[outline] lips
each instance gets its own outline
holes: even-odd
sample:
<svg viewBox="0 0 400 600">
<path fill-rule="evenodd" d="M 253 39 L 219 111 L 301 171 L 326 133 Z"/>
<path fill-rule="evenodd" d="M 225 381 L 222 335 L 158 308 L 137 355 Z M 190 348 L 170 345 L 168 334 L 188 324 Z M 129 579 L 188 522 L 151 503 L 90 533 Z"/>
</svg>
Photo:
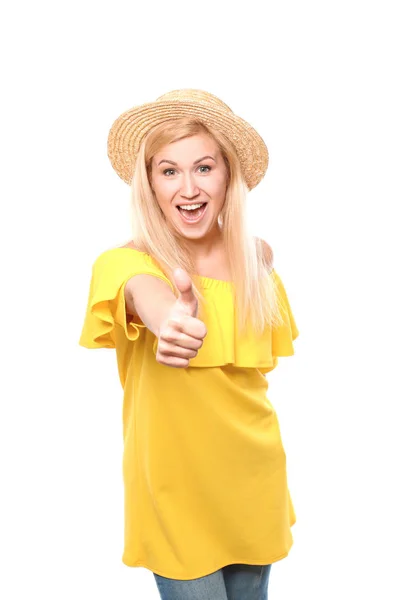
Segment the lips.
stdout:
<svg viewBox="0 0 400 600">
<path fill-rule="evenodd" d="M 181 216 L 182 220 L 186 223 L 196 224 L 201 220 L 207 209 L 208 203 L 197 203 L 193 203 L 192 206 L 196 206 L 198 204 L 202 205 L 200 207 L 193 210 L 179 208 L 183 205 L 178 205 L 177 208 L 178 211 Z M 183 206 L 191 206 L 189 203 Z"/>
</svg>

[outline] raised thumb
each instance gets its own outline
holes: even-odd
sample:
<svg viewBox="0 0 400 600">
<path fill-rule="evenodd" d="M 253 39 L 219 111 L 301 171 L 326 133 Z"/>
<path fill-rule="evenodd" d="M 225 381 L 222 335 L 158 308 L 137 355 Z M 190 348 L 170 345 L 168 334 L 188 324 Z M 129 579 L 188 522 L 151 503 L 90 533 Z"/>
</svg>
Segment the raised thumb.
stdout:
<svg viewBox="0 0 400 600">
<path fill-rule="evenodd" d="M 180 293 L 180 300 L 184 303 L 190 303 L 197 302 L 196 296 L 194 295 L 192 285 L 192 281 L 190 277 L 184 269 L 178 268 L 173 271 L 174 282 L 177 288 Z"/>
</svg>

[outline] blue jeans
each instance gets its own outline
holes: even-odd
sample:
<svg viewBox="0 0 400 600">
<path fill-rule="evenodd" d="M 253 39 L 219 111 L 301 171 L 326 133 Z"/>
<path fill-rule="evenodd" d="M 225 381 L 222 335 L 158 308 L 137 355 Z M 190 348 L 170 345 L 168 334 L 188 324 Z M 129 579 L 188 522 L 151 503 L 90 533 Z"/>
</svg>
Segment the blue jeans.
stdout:
<svg viewBox="0 0 400 600">
<path fill-rule="evenodd" d="M 208 575 L 196 579 L 184 580 L 170 579 L 154 573 L 155 578 L 161 600 L 268 600 L 268 586 L 271 564 L 263 565 L 230 564 Z"/>
</svg>

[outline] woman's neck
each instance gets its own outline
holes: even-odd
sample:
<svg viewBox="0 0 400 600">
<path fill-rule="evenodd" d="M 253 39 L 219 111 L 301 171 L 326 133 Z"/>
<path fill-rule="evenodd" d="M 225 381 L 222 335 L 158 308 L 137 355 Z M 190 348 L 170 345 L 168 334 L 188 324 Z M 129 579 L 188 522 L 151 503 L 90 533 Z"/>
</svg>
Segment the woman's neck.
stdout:
<svg viewBox="0 0 400 600">
<path fill-rule="evenodd" d="M 222 253 L 224 248 L 222 233 L 218 232 L 216 235 L 203 238 L 197 240 L 193 240 L 185 238 L 183 244 L 195 263 L 203 261 L 212 260 L 213 257 Z"/>
</svg>

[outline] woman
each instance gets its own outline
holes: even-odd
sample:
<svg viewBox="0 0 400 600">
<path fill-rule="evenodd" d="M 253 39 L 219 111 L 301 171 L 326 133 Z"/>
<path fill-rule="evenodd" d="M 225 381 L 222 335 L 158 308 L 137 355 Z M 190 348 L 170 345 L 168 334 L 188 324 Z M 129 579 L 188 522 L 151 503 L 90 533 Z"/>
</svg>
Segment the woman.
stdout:
<svg viewBox="0 0 400 600">
<path fill-rule="evenodd" d="M 266 395 L 268 383 L 264 375 L 276 367 L 279 356 L 291 356 L 298 331 L 282 281 L 272 266 L 273 252 L 267 243 L 247 233 L 245 195 L 262 180 L 268 165 L 268 150 L 257 132 L 214 95 L 198 90 L 178 90 L 122 114 L 114 123 L 108 137 L 108 155 L 117 174 L 131 186 L 133 238 L 125 245 L 104 251 L 93 264 L 88 304 L 80 344 L 88 348 L 115 348 L 124 397 L 123 408 L 125 519 L 123 563 L 133 567 L 142 566 L 153 572 L 162 599 L 266 600 L 271 564 L 287 556 L 293 542 L 290 527 L 297 521 L 287 484 L 286 459 L 276 413 Z"/>
</svg>

